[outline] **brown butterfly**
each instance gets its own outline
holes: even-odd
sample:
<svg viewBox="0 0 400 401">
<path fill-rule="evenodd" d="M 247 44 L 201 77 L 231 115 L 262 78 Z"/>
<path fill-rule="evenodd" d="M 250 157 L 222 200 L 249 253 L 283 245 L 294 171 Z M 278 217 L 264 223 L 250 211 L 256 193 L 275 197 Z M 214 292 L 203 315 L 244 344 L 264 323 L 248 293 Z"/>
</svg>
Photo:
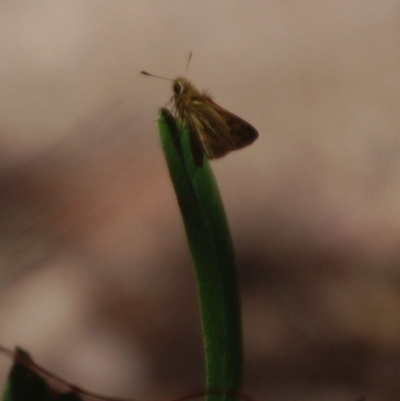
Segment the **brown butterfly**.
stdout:
<svg viewBox="0 0 400 401">
<path fill-rule="evenodd" d="M 203 164 L 203 153 L 209 159 L 219 158 L 234 150 L 240 149 L 249 145 L 258 138 L 258 133 L 256 129 L 244 120 L 223 108 L 214 102 L 209 95 L 202 93 L 185 77 L 179 77 L 174 80 L 158 76 L 142 71 L 141 74 L 169 80 L 173 81 L 173 94 L 174 108 L 178 115 L 189 131 L 191 151 L 196 165 L 201 168 Z M 188 67 L 191 57 L 192 53 L 189 54 Z"/>
</svg>

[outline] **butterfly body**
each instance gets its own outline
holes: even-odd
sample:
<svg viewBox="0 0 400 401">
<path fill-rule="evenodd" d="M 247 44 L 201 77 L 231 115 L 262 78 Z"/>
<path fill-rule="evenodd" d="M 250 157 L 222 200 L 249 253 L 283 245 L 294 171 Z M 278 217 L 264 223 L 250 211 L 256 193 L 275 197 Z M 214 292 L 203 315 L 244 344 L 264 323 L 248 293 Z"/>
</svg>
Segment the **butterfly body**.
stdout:
<svg viewBox="0 0 400 401">
<path fill-rule="evenodd" d="M 200 92 L 186 77 L 180 76 L 174 80 L 167 78 L 155 75 L 142 71 L 141 74 L 169 80 L 173 82 L 173 93 L 174 109 L 186 128 L 189 132 L 191 150 L 196 166 L 202 167 L 204 154 L 209 159 L 219 158 L 234 150 L 240 149 L 249 145 L 258 138 L 258 133 L 256 129 L 244 120 L 215 103 L 208 94 Z M 190 52 L 187 67 L 187 71 L 192 54 Z"/>
<path fill-rule="evenodd" d="M 187 127 L 189 131 L 191 147 L 196 166 L 202 166 L 203 154 L 209 159 L 220 158 L 230 152 L 250 145 L 258 136 L 257 130 L 245 121 L 232 113 L 224 109 L 213 101 L 210 96 L 199 91 L 190 81 L 183 77 L 179 77 L 173 81 L 174 102 L 174 106 L 179 117 Z"/>
</svg>

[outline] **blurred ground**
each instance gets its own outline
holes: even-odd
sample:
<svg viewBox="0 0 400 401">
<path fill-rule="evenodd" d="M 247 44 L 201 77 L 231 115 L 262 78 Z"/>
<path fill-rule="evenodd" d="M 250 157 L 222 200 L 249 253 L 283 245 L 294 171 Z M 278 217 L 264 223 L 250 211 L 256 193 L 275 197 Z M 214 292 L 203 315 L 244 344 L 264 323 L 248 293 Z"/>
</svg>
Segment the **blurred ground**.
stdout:
<svg viewBox="0 0 400 401">
<path fill-rule="evenodd" d="M 368 400 L 398 400 L 400 391 L 400 138 L 400 3 L 394 0 L 217 2 L 72 0 L 62 2 L 21 0 L 0 3 L 0 283 L 0 343 L 10 347 L 20 345 L 31 352 L 36 361 L 76 384 L 98 392 L 144 400 L 167 400 L 203 387 L 202 352 L 194 280 L 183 228 L 154 127 L 157 109 L 167 103 L 171 95 L 170 83 L 138 75 L 142 69 L 172 78 L 184 74 L 188 53 L 194 51 L 188 77 L 201 89 L 209 90 L 219 103 L 252 123 L 261 132 L 257 143 L 212 164 L 224 198 L 236 248 L 242 292 L 246 366 L 245 390 L 259 400 L 355 400 L 364 393 Z M 10 363 L 4 359 L 1 365 L 3 379 Z"/>
</svg>

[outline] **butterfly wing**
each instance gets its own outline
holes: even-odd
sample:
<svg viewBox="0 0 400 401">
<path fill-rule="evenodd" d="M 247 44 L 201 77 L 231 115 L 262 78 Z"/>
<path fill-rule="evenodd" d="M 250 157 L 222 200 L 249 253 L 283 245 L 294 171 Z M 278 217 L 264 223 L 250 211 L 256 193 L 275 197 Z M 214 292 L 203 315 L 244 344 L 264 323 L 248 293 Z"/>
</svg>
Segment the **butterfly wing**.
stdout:
<svg viewBox="0 0 400 401">
<path fill-rule="evenodd" d="M 192 103 L 191 112 L 187 114 L 185 120 L 187 123 L 192 136 L 197 135 L 202 148 L 208 159 L 219 158 L 225 155 L 231 151 L 239 149 L 249 145 L 258 138 L 258 133 L 256 129 L 248 123 L 242 119 L 218 105 L 207 95 L 203 95 L 202 101 Z M 193 138 L 191 142 L 195 143 L 197 139 Z"/>
</svg>

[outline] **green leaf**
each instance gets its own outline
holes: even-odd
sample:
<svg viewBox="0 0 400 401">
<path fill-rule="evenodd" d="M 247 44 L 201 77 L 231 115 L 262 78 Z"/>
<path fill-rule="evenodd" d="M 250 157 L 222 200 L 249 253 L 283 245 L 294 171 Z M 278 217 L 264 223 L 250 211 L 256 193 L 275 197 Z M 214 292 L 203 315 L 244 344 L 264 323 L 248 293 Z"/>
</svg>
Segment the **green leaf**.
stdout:
<svg viewBox="0 0 400 401">
<path fill-rule="evenodd" d="M 225 212 L 214 176 L 207 160 L 204 160 L 203 167 L 197 167 L 194 162 L 190 147 L 189 133 L 180 122 L 176 120 L 167 109 L 161 109 L 158 121 L 158 127 L 170 175 L 176 194 L 183 219 L 195 270 L 199 297 L 206 365 L 206 386 L 209 399 L 236 399 L 234 395 L 239 394 L 242 382 L 243 361 L 240 302 L 233 247 Z M 227 392 L 227 394 L 218 396 L 214 394 Z"/>
</svg>

